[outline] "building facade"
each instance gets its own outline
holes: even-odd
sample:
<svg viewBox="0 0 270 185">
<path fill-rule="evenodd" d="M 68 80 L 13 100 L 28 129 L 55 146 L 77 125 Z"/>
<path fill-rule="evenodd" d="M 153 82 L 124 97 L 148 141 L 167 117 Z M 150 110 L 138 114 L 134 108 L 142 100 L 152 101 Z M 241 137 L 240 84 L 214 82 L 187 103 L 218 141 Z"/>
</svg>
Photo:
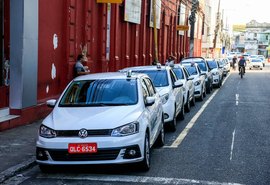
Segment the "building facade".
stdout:
<svg viewBox="0 0 270 185">
<path fill-rule="evenodd" d="M 178 60 L 183 57 L 189 56 L 189 31 L 176 30 L 178 24 L 188 25 L 188 19 L 191 8 L 191 0 L 176 0 L 168 1 L 156 0 L 157 24 L 157 44 L 154 40 L 154 30 L 151 17 L 153 8 L 151 0 L 126 0 L 116 4 L 112 3 L 99 3 L 99 0 L 59 0 L 55 1 L 43 0 L 1 0 L 1 15 L 2 35 L 1 54 L 0 109 L 0 130 L 31 122 L 47 115 L 50 110 L 45 105 L 46 99 L 57 98 L 74 76 L 73 68 L 78 54 L 84 53 L 88 59 L 85 63 L 90 69 L 92 73 L 114 71 L 130 66 L 150 65 L 154 58 L 154 44 L 158 45 L 158 60 L 163 64 L 169 55 L 174 55 Z M 198 18 L 196 24 L 194 56 L 201 56 L 201 44 L 203 21 L 203 10 L 200 6 L 197 14 Z"/>
</svg>

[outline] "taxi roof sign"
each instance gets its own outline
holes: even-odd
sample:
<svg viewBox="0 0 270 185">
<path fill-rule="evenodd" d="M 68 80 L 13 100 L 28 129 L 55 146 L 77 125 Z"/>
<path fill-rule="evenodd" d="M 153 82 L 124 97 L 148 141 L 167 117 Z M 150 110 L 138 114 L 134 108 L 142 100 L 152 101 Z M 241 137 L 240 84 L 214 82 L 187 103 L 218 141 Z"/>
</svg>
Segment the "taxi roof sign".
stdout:
<svg viewBox="0 0 270 185">
<path fill-rule="evenodd" d="M 97 3 L 121 3 L 124 1 L 122 0 L 97 0 Z"/>
</svg>

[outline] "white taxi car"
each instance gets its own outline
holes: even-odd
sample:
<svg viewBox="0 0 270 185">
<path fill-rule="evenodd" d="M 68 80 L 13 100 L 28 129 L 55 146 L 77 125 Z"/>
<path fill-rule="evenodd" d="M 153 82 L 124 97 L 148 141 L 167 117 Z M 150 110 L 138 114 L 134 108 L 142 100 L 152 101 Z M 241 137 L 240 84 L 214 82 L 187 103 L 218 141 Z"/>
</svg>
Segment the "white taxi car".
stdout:
<svg viewBox="0 0 270 185">
<path fill-rule="evenodd" d="M 164 115 L 165 123 L 168 124 L 171 130 L 174 131 L 176 130 L 176 118 L 183 120 L 185 111 L 184 108 L 184 97 L 183 84 L 180 79 L 179 81 L 177 78 L 171 67 L 167 66 L 156 65 L 154 66 L 142 66 L 132 67 L 126 68 L 120 71 L 128 71 L 130 70 L 134 72 L 144 73 L 148 75 L 151 79 L 162 99 Z"/>
<path fill-rule="evenodd" d="M 175 73 L 177 77 L 177 78 L 181 80 L 183 84 L 184 95 L 185 99 L 185 110 L 186 112 L 190 112 L 190 105 L 194 106 L 195 104 L 195 87 L 193 81 L 194 77 L 190 76 L 186 68 L 180 64 L 174 64 L 173 66 L 173 70 Z"/>
<path fill-rule="evenodd" d="M 160 146 L 164 145 L 164 119 L 161 99 L 150 79 L 147 75 L 115 72 L 116 73 L 101 73 L 86 75 L 78 77 L 71 81 L 58 100 L 50 100 L 46 102 L 48 106 L 54 107 L 53 111 L 43 120 L 39 129 L 39 133 L 36 144 L 36 160 L 41 170 L 46 171 L 51 170 L 52 165 L 70 165 L 93 164 L 107 164 L 138 163 L 143 170 L 148 170 L 150 167 L 150 149 L 154 143 Z"/>
<path fill-rule="evenodd" d="M 200 69 L 200 68 L 197 63 L 184 63 L 181 65 L 185 66 L 190 76 L 194 78 L 193 81 L 195 88 L 195 98 L 197 98 L 201 101 L 203 101 L 204 97 L 206 97 L 206 88 L 205 73 L 203 73 Z"/>
<path fill-rule="evenodd" d="M 222 85 L 223 77 L 224 76 L 223 73 L 223 67 L 220 67 L 218 63 L 215 59 L 206 59 L 206 63 L 207 62 L 212 74 L 213 78 L 212 85 L 218 87 L 219 89 Z"/>
</svg>

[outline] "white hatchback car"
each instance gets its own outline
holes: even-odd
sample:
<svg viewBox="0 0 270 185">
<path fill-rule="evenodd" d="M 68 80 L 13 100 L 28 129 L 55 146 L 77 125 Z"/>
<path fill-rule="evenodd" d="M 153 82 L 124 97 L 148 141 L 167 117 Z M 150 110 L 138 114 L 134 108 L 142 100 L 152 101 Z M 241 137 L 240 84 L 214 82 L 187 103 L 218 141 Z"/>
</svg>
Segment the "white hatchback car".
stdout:
<svg viewBox="0 0 270 185">
<path fill-rule="evenodd" d="M 257 58 L 253 58 L 250 60 L 249 67 L 250 70 L 255 68 L 258 69 L 262 70 L 263 68 L 263 63 L 261 59 Z"/>
<path fill-rule="evenodd" d="M 48 106 L 54 107 L 53 111 L 43 120 L 39 129 L 39 133 L 36 145 L 36 160 L 42 171 L 47 171 L 51 169 L 52 165 L 70 165 L 93 164 L 109 164 L 138 163 L 143 170 L 148 170 L 150 167 L 150 149 L 154 143 L 160 146 L 164 145 L 164 119 L 161 99 L 150 79 L 147 75 L 115 72 L 116 73 L 102 73 L 86 75 L 78 77 L 71 81 L 58 100 L 50 100 L 46 102 Z"/>
<path fill-rule="evenodd" d="M 223 76 L 224 76 L 223 73 L 223 67 L 220 67 L 218 63 L 215 59 L 206 59 L 207 62 L 212 74 L 213 78 L 213 83 L 212 81 L 213 86 L 215 86 L 219 88 L 222 86 Z"/>
<path fill-rule="evenodd" d="M 195 88 L 195 98 L 197 98 L 201 101 L 203 101 L 204 97 L 206 97 L 206 86 L 205 77 L 205 73 L 202 73 L 201 69 L 200 71 L 200 68 L 197 63 L 184 63 L 181 65 L 185 66 L 190 76 L 194 78 L 193 81 Z"/>
<path fill-rule="evenodd" d="M 177 77 L 177 78 L 181 80 L 183 84 L 184 95 L 185 99 L 185 111 L 188 112 L 190 111 L 190 105 L 194 106 L 195 104 L 195 87 L 193 81 L 194 77 L 190 76 L 186 68 L 180 64 L 174 64 L 173 66 L 173 70 L 175 73 Z"/>
<path fill-rule="evenodd" d="M 127 71 L 131 70 L 133 72 L 145 73 L 146 74 L 150 77 L 155 87 L 160 95 L 162 99 L 164 115 L 165 122 L 167 125 L 168 123 L 171 130 L 174 131 L 176 130 L 176 118 L 183 120 L 185 111 L 184 110 L 184 97 L 183 84 L 180 79 L 179 81 L 177 78 L 171 67 L 167 66 L 155 65 L 157 66 L 144 66 L 132 67 L 126 68 L 120 71 Z"/>
</svg>

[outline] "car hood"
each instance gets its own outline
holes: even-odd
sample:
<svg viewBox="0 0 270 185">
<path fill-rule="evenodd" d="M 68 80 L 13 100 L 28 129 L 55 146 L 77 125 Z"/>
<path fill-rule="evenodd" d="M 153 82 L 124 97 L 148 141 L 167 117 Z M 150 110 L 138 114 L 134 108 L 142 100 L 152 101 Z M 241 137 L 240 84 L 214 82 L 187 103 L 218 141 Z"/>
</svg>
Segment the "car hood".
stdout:
<svg viewBox="0 0 270 185">
<path fill-rule="evenodd" d="M 137 120 L 142 113 L 138 105 L 134 106 L 130 106 L 96 107 L 58 107 L 54 108 L 53 112 L 48 115 L 43 121 L 43 124 L 53 129 L 58 130 L 78 130 L 82 128 L 89 129 L 111 129 Z"/>
<path fill-rule="evenodd" d="M 169 86 L 167 87 L 156 87 L 156 89 L 160 96 L 164 96 L 162 95 L 169 93 L 170 89 Z"/>
</svg>

